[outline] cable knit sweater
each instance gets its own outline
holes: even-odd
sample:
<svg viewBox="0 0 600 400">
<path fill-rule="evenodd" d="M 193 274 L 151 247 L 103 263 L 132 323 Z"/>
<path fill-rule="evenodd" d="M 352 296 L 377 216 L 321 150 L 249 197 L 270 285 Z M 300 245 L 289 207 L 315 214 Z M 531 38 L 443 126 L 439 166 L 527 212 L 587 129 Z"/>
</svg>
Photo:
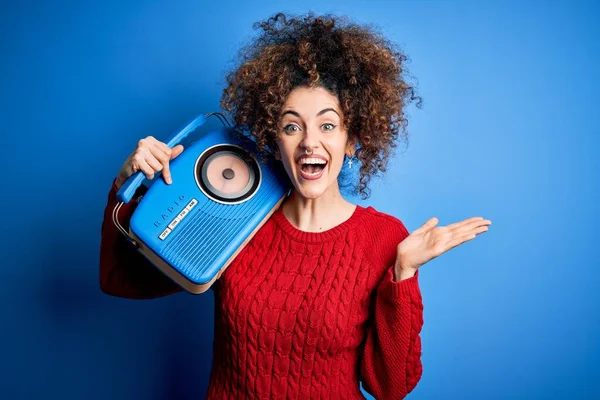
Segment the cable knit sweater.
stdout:
<svg viewBox="0 0 600 400">
<path fill-rule="evenodd" d="M 423 307 L 417 272 L 415 276 L 399 281 L 395 280 L 393 271 L 397 245 L 409 234 L 400 220 L 371 208 L 358 207 L 348 220 L 325 232 L 310 233 L 297 230 L 278 209 L 236 258 L 212 287 L 215 298 L 215 318 L 212 369 L 206 399 L 363 399 L 359 383 L 377 399 L 402 399 L 415 387 L 422 374 L 420 333 L 423 323 Z M 154 298 L 182 290 L 128 245 L 112 222 L 111 213 L 116 202 L 114 182 L 109 194 L 103 222 L 100 261 L 100 285 L 103 293 L 130 298 Z M 122 207 L 120 217 L 126 228 L 137 203 L 132 201 Z"/>
</svg>

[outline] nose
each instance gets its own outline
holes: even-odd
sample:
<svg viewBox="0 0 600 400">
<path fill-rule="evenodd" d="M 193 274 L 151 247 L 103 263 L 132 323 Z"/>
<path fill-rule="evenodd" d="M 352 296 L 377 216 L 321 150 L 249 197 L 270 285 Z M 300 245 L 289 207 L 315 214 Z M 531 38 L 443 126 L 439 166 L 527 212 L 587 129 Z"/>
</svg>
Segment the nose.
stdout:
<svg viewBox="0 0 600 400">
<path fill-rule="evenodd" d="M 310 149 L 314 150 L 319 147 L 320 143 L 320 133 L 317 129 L 311 128 L 307 128 L 300 143 L 300 147 L 305 151 L 308 150 L 310 153 Z"/>
</svg>

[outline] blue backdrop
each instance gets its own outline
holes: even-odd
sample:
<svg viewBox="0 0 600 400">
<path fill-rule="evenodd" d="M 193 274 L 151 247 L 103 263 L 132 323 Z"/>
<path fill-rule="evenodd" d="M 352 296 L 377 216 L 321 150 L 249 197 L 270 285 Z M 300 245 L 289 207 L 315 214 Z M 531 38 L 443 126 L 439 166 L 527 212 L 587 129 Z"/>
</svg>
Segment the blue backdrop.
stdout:
<svg viewBox="0 0 600 400">
<path fill-rule="evenodd" d="M 213 297 L 181 294 L 152 301 L 121 300 L 101 294 L 98 284 L 98 255 L 102 214 L 111 181 L 139 138 L 150 134 L 162 139 L 197 114 L 217 109 L 225 74 L 238 49 L 252 34 L 251 24 L 278 11 L 304 12 L 309 10 L 345 14 L 360 22 L 375 23 L 411 56 L 410 70 L 418 80 L 425 107 L 410 109 L 410 142 L 405 151 L 399 151 L 385 178 L 375 181 L 368 204 L 401 218 L 411 231 L 436 215 L 444 225 L 479 214 L 494 221 L 489 232 L 422 266 L 420 282 L 424 298 L 423 377 L 409 399 L 586 399 L 600 398 L 600 330 L 598 212 L 600 134 L 595 119 L 600 103 L 600 48 L 599 7 L 592 2 L 564 2 L 338 1 L 270 2 L 128 1 L 3 1 L 0 10 L 0 129 L 2 133 L 2 194 L 3 226 L 0 301 L 1 321 L 0 399 L 34 398 L 91 399 L 202 399 L 206 389 L 211 357 Z"/>
</svg>

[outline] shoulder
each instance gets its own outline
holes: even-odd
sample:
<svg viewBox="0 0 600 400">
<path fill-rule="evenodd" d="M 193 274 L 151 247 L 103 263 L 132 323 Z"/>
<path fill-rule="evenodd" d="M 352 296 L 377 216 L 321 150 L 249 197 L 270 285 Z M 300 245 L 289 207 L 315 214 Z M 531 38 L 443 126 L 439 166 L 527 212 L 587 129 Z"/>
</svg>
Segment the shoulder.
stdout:
<svg viewBox="0 0 600 400">
<path fill-rule="evenodd" d="M 367 232 L 372 235 L 376 235 L 384 239 L 388 239 L 392 241 L 397 241 L 396 245 L 409 234 L 409 233 L 403 222 L 398 218 L 394 216 L 377 210 L 371 206 L 365 207 L 365 222 L 364 227 Z"/>
<path fill-rule="evenodd" d="M 395 262 L 397 248 L 398 244 L 410 234 L 402 221 L 398 218 L 392 215 L 379 211 L 371 206 L 367 206 L 364 211 L 364 217 L 362 226 L 366 253 L 376 266 L 388 267 Z"/>
</svg>

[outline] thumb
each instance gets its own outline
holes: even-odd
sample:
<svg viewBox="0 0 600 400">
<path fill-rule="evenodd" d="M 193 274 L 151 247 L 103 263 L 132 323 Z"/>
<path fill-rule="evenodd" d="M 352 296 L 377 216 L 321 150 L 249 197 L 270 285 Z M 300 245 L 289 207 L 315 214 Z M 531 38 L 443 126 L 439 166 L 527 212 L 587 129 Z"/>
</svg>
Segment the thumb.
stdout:
<svg viewBox="0 0 600 400">
<path fill-rule="evenodd" d="M 434 217 L 432 217 L 424 224 L 419 228 L 416 230 L 419 232 L 431 229 L 437 225 L 439 221 L 438 218 Z"/>
<path fill-rule="evenodd" d="M 171 153 L 171 159 L 173 159 L 180 155 L 183 151 L 184 149 L 183 145 L 180 144 L 173 147 Z"/>
</svg>

